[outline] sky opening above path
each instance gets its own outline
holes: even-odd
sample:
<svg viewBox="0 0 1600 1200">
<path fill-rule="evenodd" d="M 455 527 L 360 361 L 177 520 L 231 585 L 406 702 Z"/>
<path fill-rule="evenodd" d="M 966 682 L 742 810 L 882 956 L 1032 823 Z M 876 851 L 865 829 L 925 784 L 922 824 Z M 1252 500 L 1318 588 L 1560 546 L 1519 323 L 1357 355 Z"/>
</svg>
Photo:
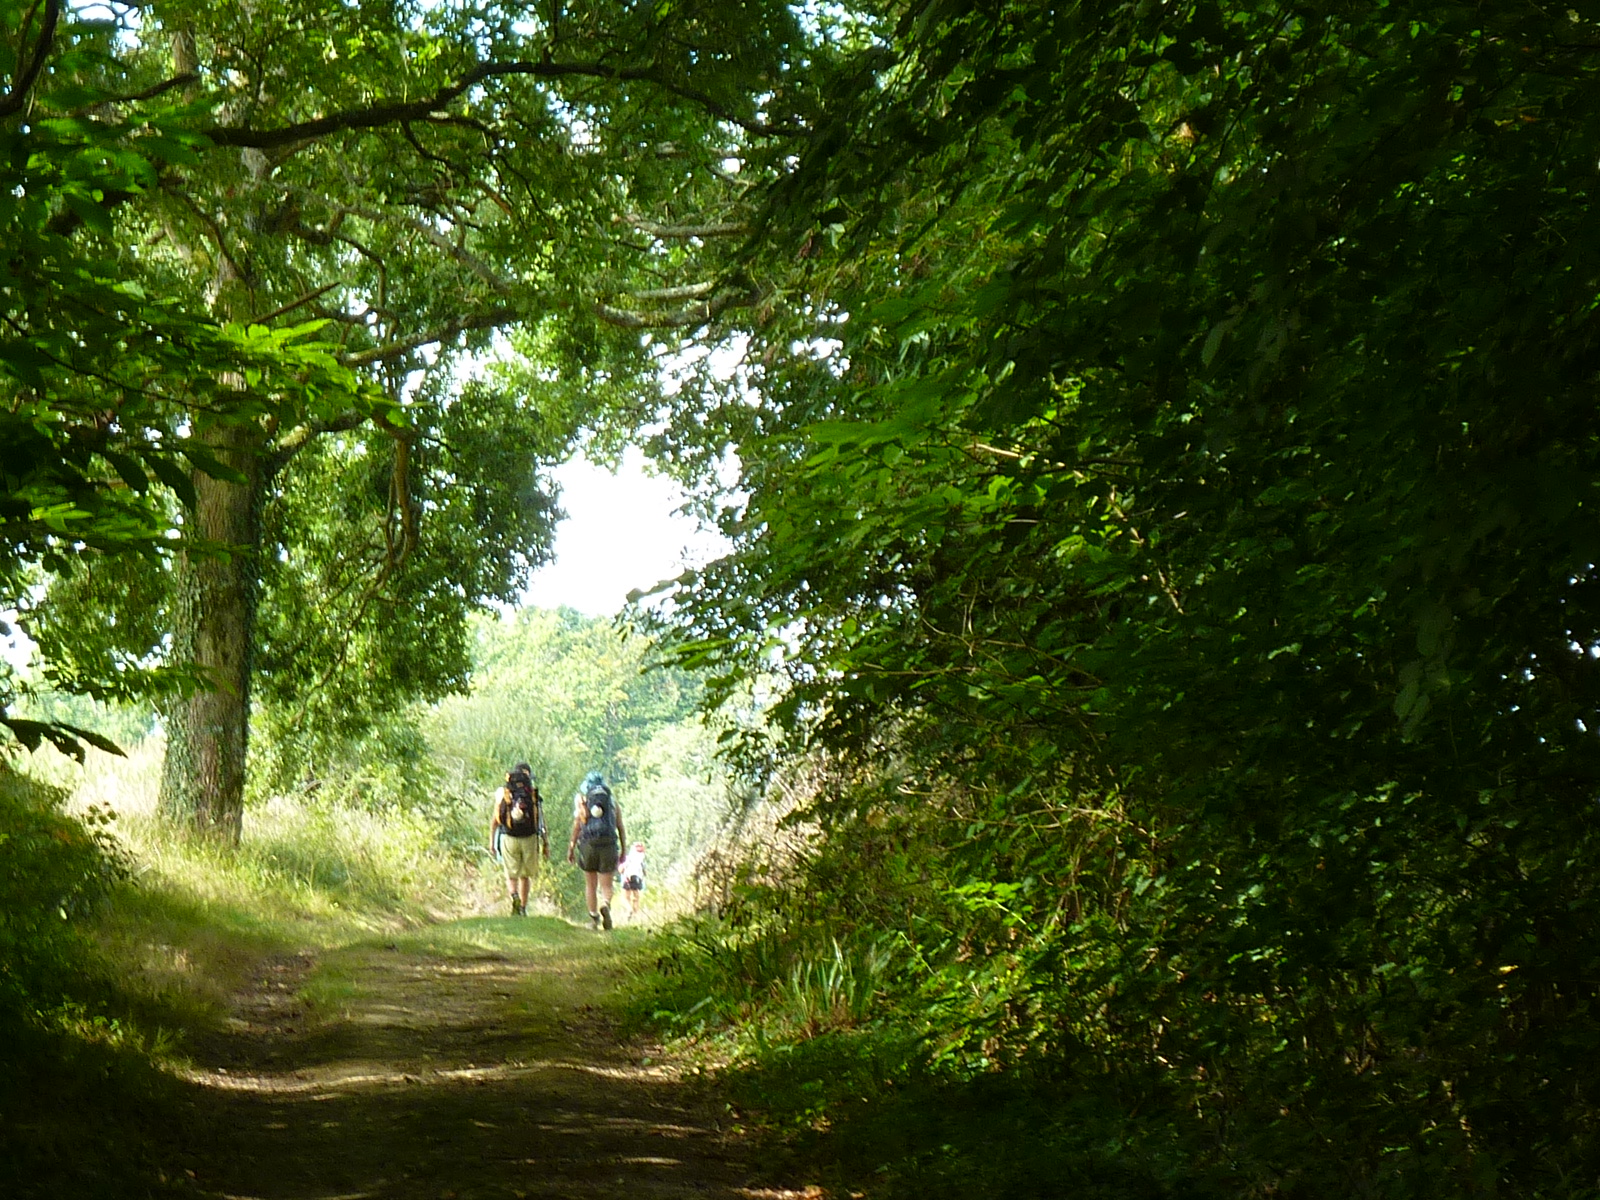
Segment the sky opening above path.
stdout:
<svg viewBox="0 0 1600 1200">
<path fill-rule="evenodd" d="M 687 497 L 674 481 L 647 473 L 643 452 L 629 447 L 616 474 L 580 456 L 555 470 L 553 476 L 560 489 L 560 505 L 569 516 L 557 528 L 554 544 L 555 561 L 535 573 L 523 602 L 541 608 L 570 607 L 590 616 L 611 616 L 623 609 L 630 591 L 648 591 L 661 581 L 678 576 L 687 567 L 698 567 L 725 552 L 726 544 L 719 534 L 680 512 Z"/>
</svg>

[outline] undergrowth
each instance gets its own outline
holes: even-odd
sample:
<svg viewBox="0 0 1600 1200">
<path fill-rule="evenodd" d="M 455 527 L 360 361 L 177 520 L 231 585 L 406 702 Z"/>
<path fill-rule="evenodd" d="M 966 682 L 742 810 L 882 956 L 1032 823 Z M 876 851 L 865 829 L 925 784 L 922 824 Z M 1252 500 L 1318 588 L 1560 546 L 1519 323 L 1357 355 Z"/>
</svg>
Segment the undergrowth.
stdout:
<svg viewBox="0 0 1600 1200">
<path fill-rule="evenodd" d="M 171 1066 L 183 1063 L 191 1035 L 210 1028 L 225 1016 L 230 998 L 268 955 L 423 927 L 431 919 L 477 910 L 500 892 L 492 872 L 476 871 L 433 818 L 392 804 L 271 799 L 251 807 L 239 848 L 197 842 L 177 834 L 155 812 L 161 746 L 147 742 L 122 759 L 93 752 L 83 768 L 46 751 L 0 772 L 0 1194 L 19 1196 L 184 1194 L 188 1186 L 181 1172 L 169 1173 L 171 1130 L 181 1126 L 188 1099 Z"/>
<path fill-rule="evenodd" d="M 0 1190 L 9 1195 L 142 1195 L 164 1188 L 152 1139 L 173 1098 L 173 1085 L 153 1064 L 172 1044 L 158 1023 L 142 1022 L 122 1000 L 128 995 L 116 962 L 92 937 L 95 918 L 129 886 L 131 860 L 107 834 L 104 810 L 92 810 L 84 822 L 65 813 L 66 792 L 20 775 L 11 764 L 0 762 L 0 1065 Z"/>
<path fill-rule="evenodd" d="M 1592 1200 L 1599 1195 L 1590 1070 L 1595 1031 L 1588 1013 L 1544 1026 L 1521 1022 L 1504 991 L 1485 1004 L 1462 971 L 1428 978 L 1422 955 L 1438 944 L 1439 914 L 1421 907 L 1385 921 L 1390 958 L 1365 974 L 1359 966 L 1267 973 L 1210 910 L 1175 915 L 1117 842 L 1105 856 L 1132 879 L 1096 907 L 1060 887 L 1063 837 L 1018 839 L 1003 847 L 950 837 L 935 808 L 885 803 L 836 816 L 831 835 L 780 868 L 750 863 L 715 914 L 675 927 L 659 956 L 657 979 L 639 1002 L 678 1043 L 720 1069 L 720 1086 L 742 1122 L 765 1128 L 799 1152 L 834 1192 L 888 1200 L 963 1200 L 974 1195 L 1102 1200 L 1435 1200 L 1465 1196 Z M 1087 863 L 1099 844 L 1086 836 L 1077 846 Z"/>
<path fill-rule="evenodd" d="M 1522 1114 L 1509 1102 L 1478 1110 L 1500 1121 L 1495 1143 L 1450 1107 L 1460 1079 L 1440 1083 L 1447 1055 L 1465 1072 L 1521 1068 L 1449 1041 L 1495 1010 L 1407 1007 L 1403 983 L 1378 980 L 1390 1000 L 1389 1029 L 1412 1042 L 1373 1069 L 1346 1053 L 1348 1031 L 1376 992 L 1337 991 L 1312 976 L 1267 980 L 1246 1003 L 1220 1004 L 1217 978 L 1179 969 L 1208 927 L 1171 932 L 1137 885 L 1116 893 L 1120 917 L 1082 907 L 1050 880 L 1055 842 L 1018 840 L 1006 855 L 949 837 L 933 809 L 884 804 L 836 817 L 832 835 L 784 863 L 748 862 L 713 913 L 676 925 L 662 944 L 656 973 L 634 1000 L 681 1049 L 712 1065 L 738 1121 L 764 1129 L 800 1154 L 834 1193 L 883 1200 L 954 1200 L 979 1195 L 1097 1200 L 1333 1200 L 1345 1196 L 1414 1200 L 1463 1195 L 1593 1200 L 1593 1129 L 1579 1089 L 1562 1125 L 1532 1121 L 1525 1149 L 1505 1133 Z M 1429 931 L 1422 913 L 1403 926 L 1416 946 Z M 1589 1033 L 1576 1027 L 1567 1044 L 1579 1063 Z M 1552 1077 L 1567 1065 L 1548 1053 L 1540 1068 Z M 1530 1185 L 1515 1190 L 1495 1179 L 1516 1174 Z M 973 878 L 978 850 L 990 877 Z"/>
<path fill-rule="evenodd" d="M 1200 1200 L 1244 1195 L 1239 1178 L 1209 1162 L 1203 1130 L 1162 1097 L 1160 1077 L 1109 1079 L 1089 1058 L 1055 1055 L 997 1063 L 953 1010 L 970 1001 L 970 1016 L 986 1007 L 994 983 L 975 962 L 953 1001 L 947 990 L 953 956 L 931 963 L 926 941 L 852 922 L 844 907 L 792 902 L 794 892 L 746 888 L 728 913 L 682 922 L 672 929 L 635 1004 L 672 1038 L 679 1051 L 712 1064 L 734 1116 L 789 1145 L 837 1195 L 952 1200 L 978 1195 L 1116 1200 L 1185 1196 Z"/>
</svg>

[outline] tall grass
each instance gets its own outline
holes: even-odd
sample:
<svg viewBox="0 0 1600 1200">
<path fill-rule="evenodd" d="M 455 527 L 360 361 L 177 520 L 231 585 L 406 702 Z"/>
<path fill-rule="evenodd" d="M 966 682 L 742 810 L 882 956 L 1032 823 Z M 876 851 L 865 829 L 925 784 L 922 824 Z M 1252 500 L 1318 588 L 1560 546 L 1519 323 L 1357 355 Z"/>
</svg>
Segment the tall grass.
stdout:
<svg viewBox="0 0 1600 1200">
<path fill-rule="evenodd" d="M 186 837 L 156 811 L 164 743 L 156 736 L 131 747 L 125 759 L 92 751 L 82 767 L 48 750 L 33 755 L 28 765 L 33 777 L 71 796 L 64 805 L 69 815 L 98 817 L 126 866 L 127 880 L 99 907 L 92 932 L 123 983 L 119 1005 L 162 1038 L 181 1047 L 170 1031 L 210 1023 L 265 955 L 335 945 L 375 931 L 394 931 L 453 916 L 496 911 L 503 885 L 486 853 L 473 853 L 487 817 L 442 802 L 419 806 L 372 788 L 328 787 L 312 795 L 266 797 L 247 805 L 241 845 L 232 848 Z"/>
<path fill-rule="evenodd" d="M 680 1036 L 696 1039 L 710 1035 L 736 1057 L 749 1054 L 760 1056 L 773 1046 L 862 1031 L 871 1023 L 886 995 L 896 991 L 908 960 L 896 934 L 839 939 L 818 923 L 796 926 L 778 920 L 740 928 L 714 918 L 702 917 L 680 920 L 671 930 L 645 1002 L 653 1006 L 654 1017 Z"/>
<path fill-rule="evenodd" d="M 473 873 L 459 851 L 450 849 L 438 820 L 405 807 L 397 798 L 378 798 L 360 806 L 339 798 L 274 796 L 248 807 L 242 841 L 236 849 L 182 837 L 155 810 L 163 744 L 153 737 L 133 748 L 125 760 L 93 751 L 77 778 L 72 807 L 84 812 L 92 807 L 115 814 L 114 833 L 127 848 L 140 881 L 216 911 L 248 913 L 263 921 L 321 922 L 372 927 L 453 914 L 471 908 Z"/>
</svg>

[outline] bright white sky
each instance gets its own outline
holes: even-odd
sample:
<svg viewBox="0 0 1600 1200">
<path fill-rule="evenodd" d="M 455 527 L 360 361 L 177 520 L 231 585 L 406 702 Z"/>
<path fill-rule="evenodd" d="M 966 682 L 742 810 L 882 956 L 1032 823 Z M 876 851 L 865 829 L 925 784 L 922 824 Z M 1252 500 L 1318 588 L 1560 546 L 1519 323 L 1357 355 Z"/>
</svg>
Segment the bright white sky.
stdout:
<svg viewBox="0 0 1600 1200">
<path fill-rule="evenodd" d="M 580 456 L 552 472 L 561 490 L 561 506 L 570 516 L 557 527 L 554 562 L 536 573 L 523 601 L 542 608 L 570 607 L 590 616 L 612 616 L 622 609 L 631 590 L 649 590 L 660 581 L 677 576 L 688 565 L 699 566 L 726 551 L 721 536 L 678 512 L 684 501 L 683 491 L 672 481 L 645 473 L 643 453 L 630 447 L 616 476 Z M 11 627 L 10 637 L 0 633 L 0 657 L 21 668 L 33 652 L 32 642 L 14 628 L 15 612 L 2 612 L 0 620 Z"/>
<path fill-rule="evenodd" d="M 649 590 L 660 581 L 678 576 L 686 566 L 699 566 L 722 553 L 723 541 L 715 531 L 702 529 L 697 521 L 678 512 L 684 501 L 683 491 L 672 481 L 645 473 L 643 453 L 630 447 L 616 476 L 580 456 L 552 472 L 560 488 L 560 504 L 569 517 L 558 526 L 554 545 L 555 561 L 535 574 L 524 602 L 542 608 L 570 607 L 591 616 L 612 616 L 622 608 L 630 590 Z"/>
</svg>

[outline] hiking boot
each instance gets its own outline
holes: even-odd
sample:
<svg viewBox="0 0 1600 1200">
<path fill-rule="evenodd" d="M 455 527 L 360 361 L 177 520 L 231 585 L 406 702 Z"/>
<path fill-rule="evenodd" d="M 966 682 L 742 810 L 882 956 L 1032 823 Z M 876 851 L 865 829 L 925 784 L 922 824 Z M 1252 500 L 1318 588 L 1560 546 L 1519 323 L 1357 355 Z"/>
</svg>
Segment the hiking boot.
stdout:
<svg viewBox="0 0 1600 1200">
<path fill-rule="evenodd" d="M 511 910 L 511 915 L 516 916 L 520 914 L 520 899 L 513 894 L 510 898 Z"/>
<path fill-rule="evenodd" d="M 600 915 L 596 913 L 589 913 L 590 925 L 592 930 L 598 931 L 600 927 Z"/>
<path fill-rule="evenodd" d="M 609 904 L 602 904 L 600 911 L 600 919 L 604 930 L 609 931 L 613 929 L 613 925 L 610 908 Z"/>
</svg>

